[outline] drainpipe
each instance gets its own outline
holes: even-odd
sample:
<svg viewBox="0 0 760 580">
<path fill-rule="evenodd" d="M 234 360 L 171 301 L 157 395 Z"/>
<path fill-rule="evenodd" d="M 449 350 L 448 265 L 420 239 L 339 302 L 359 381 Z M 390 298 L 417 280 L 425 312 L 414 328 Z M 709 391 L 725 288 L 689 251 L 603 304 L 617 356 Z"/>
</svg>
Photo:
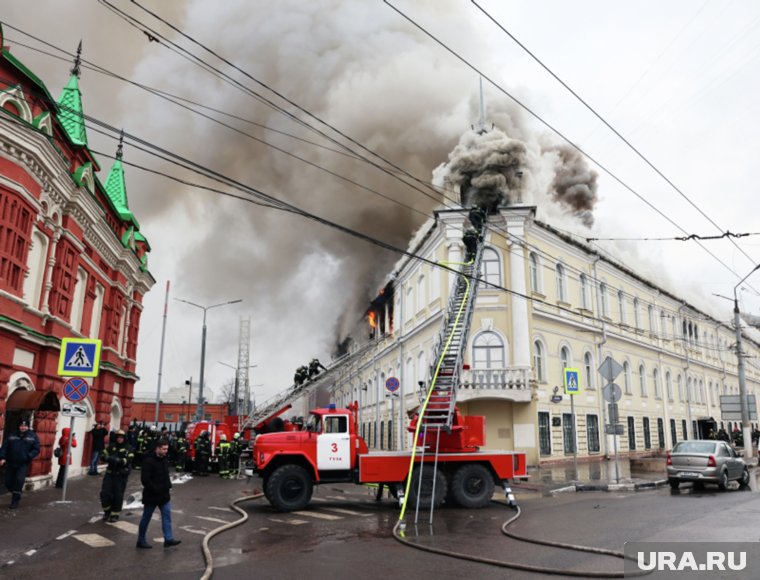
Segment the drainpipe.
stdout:
<svg viewBox="0 0 760 580">
<path fill-rule="evenodd" d="M 594 288 L 596 296 L 598 319 L 601 329 L 601 339 L 597 344 L 597 364 L 601 366 L 602 358 L 602 347 L 607 343 L 606 324 L 601 315 L 601 299 L 597 274 L 597 264 L 600 259 L 598 254 L 593 264 Z M 601 423 L 600 435 L 603 435 L 605 457 L 609 460 L 609 443 L 607 434 L 605 433 L 606 419 L 606 411 L 602 391 L 604 379 L 597 370 L 599 378 L 599 394 L 598 398 L 599 402 L 599 411 L 602 419 Z M 611 436 L 616 438 L 616 435 Z"/>
</svg>

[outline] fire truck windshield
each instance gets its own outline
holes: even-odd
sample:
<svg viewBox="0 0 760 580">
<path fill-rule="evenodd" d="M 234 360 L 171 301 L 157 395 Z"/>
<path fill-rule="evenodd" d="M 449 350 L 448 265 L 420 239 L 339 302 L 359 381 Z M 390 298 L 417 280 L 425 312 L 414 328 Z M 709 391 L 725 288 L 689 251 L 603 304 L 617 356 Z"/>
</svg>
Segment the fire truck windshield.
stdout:
<svg viewBox="0 0 760 580">
<path fill-rule="evenodd" d="M 321 418 L 319 415 L 311 414 L 307 422 L 305 427 L 307 431 L 318 433 L 321 432 Z"/>
</svg>

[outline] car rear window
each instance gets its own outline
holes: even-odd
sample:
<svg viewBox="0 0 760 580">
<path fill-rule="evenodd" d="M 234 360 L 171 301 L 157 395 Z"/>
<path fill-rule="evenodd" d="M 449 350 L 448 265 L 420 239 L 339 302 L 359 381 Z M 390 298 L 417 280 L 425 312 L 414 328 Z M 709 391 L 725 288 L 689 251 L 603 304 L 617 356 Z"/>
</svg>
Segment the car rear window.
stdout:
<svg viewBox="0 0 760 580">
<path fill-rule="evenodd" d="M 673 450 L 674 453 L 715 453 L 715 443 L 710 442 L 690 441 L 677 443 Z"/>
</svg>

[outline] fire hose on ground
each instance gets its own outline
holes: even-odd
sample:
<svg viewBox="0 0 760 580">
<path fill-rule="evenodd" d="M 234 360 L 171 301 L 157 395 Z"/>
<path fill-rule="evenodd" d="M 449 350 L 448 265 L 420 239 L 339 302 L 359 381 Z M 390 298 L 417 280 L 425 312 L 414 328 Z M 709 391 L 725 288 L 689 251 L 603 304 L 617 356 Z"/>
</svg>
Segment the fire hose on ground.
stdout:
<svg viewBox="0 0 760 580">
<path fill-rule="evenodd" d="M 399 520 L 393 528 L 393 535 L 395 539 L 406 546 L 436 554 L 463 560 L 476 562 L 498 567 L 554 575 L 560 575 L 587 578 L 619 578 L 639 576 L 649 573 L 600 572 L 596 571 L 576 571 L 564 569 L 544 567 L 492 559 L 418 544 L 406 539 L 404 530 L 400 529 L 403 520 Z M 570 544 L 520 536 L 508 530 L 509 526 L 515 522 L 521 515 L 520 507 L 515 506 L 517 513 L 503 524 L 501 530 L 503 534 L 515 540 L 563 549 L 590 553 L 625 559 L 625 554 L 619 551 L 602 548 Z"/>
<path fill-rule="evenodd" d="M 242 515 L 238 520 L 228 523 L 213 530 L 204 536 L 202 543 L 202 549 L 206 563 L 206 567 L 204 573 L 200 580 L 209 580 L 213 573 L 213 558 L 209 546 L 209 542 L 212 538 L 221 533 L 244 523 L 248 520 L 248 513 L 236 505 L 245 501 L 254 500 L 264 497 L 264 494 L 259 492 L 251 495 L 238 498 L 232 501 L 228 507 Z"/>
</svg>

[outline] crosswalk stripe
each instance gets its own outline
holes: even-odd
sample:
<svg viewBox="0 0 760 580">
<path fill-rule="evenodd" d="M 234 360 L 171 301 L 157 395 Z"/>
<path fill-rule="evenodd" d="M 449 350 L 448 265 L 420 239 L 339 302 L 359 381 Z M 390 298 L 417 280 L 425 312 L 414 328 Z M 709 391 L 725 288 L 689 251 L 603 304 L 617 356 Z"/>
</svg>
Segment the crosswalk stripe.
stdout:
<svg viewBox="0 0 760 580">
<path fill-rule="evenodd" d="M 136 525 L 126 521 L 118 521 L 107 525 L 114 527 L 131 534 L 137 535 L 139 530 L 138 525 Z"/>
<path fill-rule="evenodd" d="M 229 521 L 217 518 L 210 517 L 204 516 L 195 516 L 196 518 L 208 521 L 220 523 L 224 524 L 229 523 Z"/>
<path fill-rule="evenodd" d="M 76 530 L 69 530 L 69 531 L 61 535 L 56 538 L 57 540 L 61 540 L 76 533 Z"/>
<path fill-rule="evenodd" d="M 334 512 L 355 516 L 359 516 L 364 517 L 371 516 L 374 514 L 368 513 L 363 513 L 350 510 L 342 508 L 331 507 L 325 506 L 323 509 Z"/>
<path fill-rule="evenodd" d="M 274 518 L 267 518 L 271 521 L 279 523 L 283 523 L 295 525 L 306 524 L 310 522 L 304 520 L 300 520 L 293 518 L 286 519 Z M 265 530 L 269 528 L 261 528 L 261 530 Z"/>
<path fill-rule="evenodd" d="M 311 517 L 319 519 L 334 520 L 345 519 L 341 516 L 338 516 L 316 512 L 310 511 L 294 511 L 293 514 L 295 515 L 302 516 Z"/>
<path fill-rule="evenodd" d="M 182 526 L 180 529 L 184 530 L 190 533 L 206 536 L 207 532 L 206 530 L 194 528 L 190 526 Z"/>
<path fill-rule="evenodd" d="M 97 548 L 111 546 L 115 545 L 114 542 L 98 534 L 76 534 L 72 536 L 72 537 L 87 545 L 91 547 Z"/>
</svg>

